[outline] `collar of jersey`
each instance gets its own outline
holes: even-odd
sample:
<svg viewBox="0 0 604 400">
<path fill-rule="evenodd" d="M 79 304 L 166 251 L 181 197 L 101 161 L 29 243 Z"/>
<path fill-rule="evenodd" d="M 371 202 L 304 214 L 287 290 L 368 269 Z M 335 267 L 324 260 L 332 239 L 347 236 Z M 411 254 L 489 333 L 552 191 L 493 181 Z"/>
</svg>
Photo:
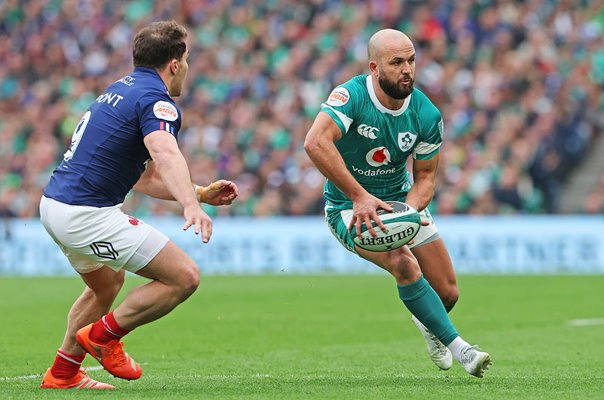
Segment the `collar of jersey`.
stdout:
<svg viewBox="0 0 604 400">
<path fill-rule="evenodd" d="M 367 75 L 366 80 L 367 89 L 370 97 L 373 103 L 379 111 L 395 116 L 399 116 L 405 112 L 410 102 L 412 94 L 408 95 L 403 104 L 398 110 L 392 110 L 387 108 L 382 105 L 378 99 L 373 87 L 372 82 L 372 75 Z"/>
<path fill-rule="evenodd" d="M 161 83 L 166 90 L 167 93 L 169 94 L 168 88 L 166 86 L 158 72 L 154 68 L 144 67 L 135 67 L 134 72 L 140 72 L 150 74 L 155 76 Z"/>
</svg>

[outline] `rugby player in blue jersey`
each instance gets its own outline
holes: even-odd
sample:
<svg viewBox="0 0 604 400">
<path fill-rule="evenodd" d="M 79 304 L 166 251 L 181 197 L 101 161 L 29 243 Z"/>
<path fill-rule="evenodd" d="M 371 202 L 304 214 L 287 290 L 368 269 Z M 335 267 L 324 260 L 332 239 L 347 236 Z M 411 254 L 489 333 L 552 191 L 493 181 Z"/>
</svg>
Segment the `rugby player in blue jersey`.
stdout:
<svg viewBox="0 0 604 400">
<path fill-rule="evenodd" d="M 184 231 L 191 227 L 207 243 L 212 235 L 212 221 L 200 206 L 200 202 L 215 205 L 228 205 L 238 196 L 237 186 L 231 181 L 220 180 L 202 188 L 192 183 L 187 164 L 177 145 L 177 139 L 182 119 L 181 113 L 172 98 L 180 95 L 188 70 L 187 31 L 174 21 L 160 21 L 141 29 L 134 38 L 133 51 L 134 71 L 110 85 L 91 105 L 76 127 L 70 146 L 46 187 L 40 205 L 41 220 L 47 230 L 85 282 L 86 287 L 69 311 L 65 336 L 52 367 L 48 369 L 41 384 L 41 388 L 73 388 L 110 389 L 114 386 L 88 378 L 80 366 L 87 352 L 97 359 L 108 372 L 117 377 L 130 380 L 139 378 L 142 372 L 140 366 L 123 349 L 120 339 L 135 328 L 164 316 L 191 295 L 199 285 L 199 271 L 195 262 L 165 235 L 141 220 L 125 215 L 120 208 L 126 195 L 132 188 L 156 198 L 177 201 L 183 208 Z M 150 282 L 133 289 L 111 313 L 110 308 L 124 282 L 125 270 L 149 278 Z"/>
<path fill-rule="evenodd" d="M 413 320 L 426 340 L 431 358 L 438 367 L 445 370 L 451 368 L 454 357 L 472 375 L 481 377 L 491 363 L 490 355 L 465 342 L 456 331 L 447 314 L 457 300 L 457 289 L 454 271 L 448 253 L 432 219 L 426 208 L 434 195 L 435 180 L 443 134 L 441 113 L 421 91 L 413 87 L 415 72 L 415 50 L 411 41 L 404 33 L 391 29 L 384 29 L 374 34 L 369 41 L 368 48 L 370 74 L 354 77 L 333 90 L 321 109 L 306 137 L 305 150 L 318 169 L 328 178 L 324 190 L 326 201 L 325 209 L 327 222 L 332 232 L 344 247 L 391 273 L 397 283 L 399 296 L 413 315 Z M 353 238 L 361 233 L 361 225 L 365 224 L 375 234 L 372 223 L 376 223 L 381 230 L 385 229 L 377 214 L 378 209 L 392 210 L 387 201 L 404 201 L 419 211 L 424 222 L 413 244 L 385 252 L 373 252 L 356 247 Z M 407 160 L 411 156 L 413 160 L 413 185 L 406 169 Z"/>
</svg>

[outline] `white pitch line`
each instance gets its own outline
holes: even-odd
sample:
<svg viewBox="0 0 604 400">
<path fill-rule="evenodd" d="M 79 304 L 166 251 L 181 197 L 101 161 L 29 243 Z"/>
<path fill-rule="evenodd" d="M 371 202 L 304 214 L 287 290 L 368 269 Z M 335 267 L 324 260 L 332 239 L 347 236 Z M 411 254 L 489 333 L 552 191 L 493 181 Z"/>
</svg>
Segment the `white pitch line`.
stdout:
<svg viewBox="0 0 604 400">
<path fill-rule="evenodd" d="M 43 374 L 31 374 L 33 375 L 28 375 L 9 377 L 0 377 L 0 381 L 15 381 L 33 379 L 37 379 L 42 378 Z M 93 367 L 89 367 L 83 368 L 87 371 L 92 371 L 101 370 L 104 368 L 101 366 L 91 366 Z"/>
<path fill-rule="evenodd" d="M 578 319 L 570 320 L 568 321 L 568 325 L 577 327 L 592 326 L 604 325 L 604 318 L 592 318 L 590 319 Z"/>
<path fill-rule="evenodd" d="M 308 375 L 299 375 L 289 374 L 284 376 L 262 373 L 255 373 L 257 374 L 245 375 L 192 375 L 187 377 L 208 381 L 233 381 L 253 379 L 287 379 L 289 378 L 307 380 L 316 380 L 321 381 L 333 379 L 334 377 L 328 374 Z M 0 381 L 13 381 L 35 379 L 41 379 L 43 374 L 35 374 L 33 375 L 29 375 L 10 377 L 0 377 Z M 397 374 L 391 376 L 395 378 L 412 379 L 422 379 L 426 378 L 425 376 Z M 375 376 L 357 375 L 347 377 L 356 381 L 362 381 L 373 380 Z M 84 369 L 94 371 L 104 369 L 100 366 L 92 366 Z M 444 379 L 446 375 L 442 375 L 440 378 Z"/>
<path fill-rule="evenodd" d="M 37 374 L 33 375 L 27 375 L 11 377 L 0 377 L 0 381 L 14 381 L 31 379 L 40 378 L 42 377 L 42 374 Z"/>
<path fill-rule="evenodd" d="M 223 375 L 202 375 L 196 374 L 189 376 L 200 380 L 213 381 L 226 381 L 254 379 L 271 379 L 294 378 L 308 380 L 328 380 L 334 377 L 328 374 L 306 375 L 302 375 L 300 376 L 292 374 L 284 376 L 276 375 L 269 373 L 254 373 L 256 374 L 244 375 L 227 374 Z M 11 376 L 0 377 L 0 382 L 5 381 L 13 381 L 37 379 L 41 379 L 44 374 L 31 374 L 33 375 Z M 362 375 L 357 375 L 348 377 L 360 381 L 373 379 L 375 377 Z M 397 374 L 392 376 L 398 378 L 412 378 L 419 379 L 424 378 L 421 376 Z M 87 371 L 96 371 L 103 370 L 103 366 L 97 365 L 99 366 L 82 367 Z M 148 363 L 140 363 L 141 366 L 150 364 Z M 604 325 L 604 318 L 600 322 Z"/>
<path fill-rule="evenodd" d="M 284 375 L 260 374 L 254 374 L 252 375 L 193 375 L 188 377 L 200 380 L 213 381 L 231 381 L 236 380 L 259 379 L 290 379 L 312 380 L 323 381 L 327 380 L 338 379 L 338 377 L 336 376 L 326 374 L 310 375 L 296 375 L 292 374 Z M 412 375 L 396 374 L 389 376 L 394 378 L 411 379 L 425 379 L 425 376 L 417 375 Z M 358 375 L 354 375 L 346 377 L 358 381 L 367 381 L 374 380 L 376 376 Z M 436 377 L 439 378 L 446 379 L 446 375 Z"/>
</svg>

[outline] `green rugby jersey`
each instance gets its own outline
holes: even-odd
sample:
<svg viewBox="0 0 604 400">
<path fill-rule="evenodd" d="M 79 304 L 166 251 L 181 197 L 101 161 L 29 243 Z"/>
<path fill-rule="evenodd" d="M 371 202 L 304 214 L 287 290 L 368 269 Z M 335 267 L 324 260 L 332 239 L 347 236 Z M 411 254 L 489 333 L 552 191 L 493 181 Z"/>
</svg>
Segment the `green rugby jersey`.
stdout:
<svg viewBox="0 0 604 400">
<path fill-rule="evenodd" d="M 416 88 L 405 100 L 403 106 L 397 110 L 389 110 L 379 102 L 373 88 L 371 75 L 360 75 L 337 87 L 332 91 L 327 101 L 321 104 L 321 110 L 331 116 L 342 132 L 342 138 L 335 144 L 351 174 L 371 194 L 383 200 L 403 200 L 410 188 L 409 175 L 406 169 L 406 161 L 409 155 L 420 160 L 428 160 L 438 153 L 443 137 L 443 125 L 440 112 L 432 103 L 425 94 Z M 329 180 L 325 184 L 324 191 L 328 206 L 343 205 L 351 201 Z"/>
</svg>

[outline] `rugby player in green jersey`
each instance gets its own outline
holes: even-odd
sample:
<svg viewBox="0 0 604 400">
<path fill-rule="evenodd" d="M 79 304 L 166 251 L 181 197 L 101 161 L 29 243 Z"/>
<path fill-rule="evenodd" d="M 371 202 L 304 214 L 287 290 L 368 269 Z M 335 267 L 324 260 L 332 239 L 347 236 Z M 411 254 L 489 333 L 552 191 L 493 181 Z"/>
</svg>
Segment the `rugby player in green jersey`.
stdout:
<svg viewBox="0 0 604 400">
<path fill-rule="evenodd" d="M 443 125 L 440 112 L 422 92 L 414 87 L 416 53 L 412 42 L 403 32 L 384 28 L 369 39 L 368 50 L 370 74 L 355 77 L 334 89 L 320 111 L 307 135 L 304 146 L 310 158 L 327 179 L 324 191 L 326 199 L 326 218 L 331 231 L 346 248 L 389 272 L 396 280 L 400 298 L 412 314 L 412 319 L 425 338 L 431 358 L 438 367 L 444 370 L 451 368 L 454 357 L 470 375 L 481 377 L 491 364 L 490 355 L 462 340 L 447 315 L 459 297 L 453 266 L 445 246 L 427 209 L 435 190 L 435 177 L 439 160 L 439 151 L 443 138 Z M 385 252 L 372 252 L 354 246 L 353 237 L 360 234 L 363 223 L 375 234 L 370 222 L 375 221 L 380 229 L 386 231 L 377 214 L 378 209 L 392 210 L 387 201 L 402 201 L 419 211 L 422 218 L 422 227 L 411 245 Z M 406 169 L 408 156 L 413 158 L 413 184 Z"/>
</svg>

